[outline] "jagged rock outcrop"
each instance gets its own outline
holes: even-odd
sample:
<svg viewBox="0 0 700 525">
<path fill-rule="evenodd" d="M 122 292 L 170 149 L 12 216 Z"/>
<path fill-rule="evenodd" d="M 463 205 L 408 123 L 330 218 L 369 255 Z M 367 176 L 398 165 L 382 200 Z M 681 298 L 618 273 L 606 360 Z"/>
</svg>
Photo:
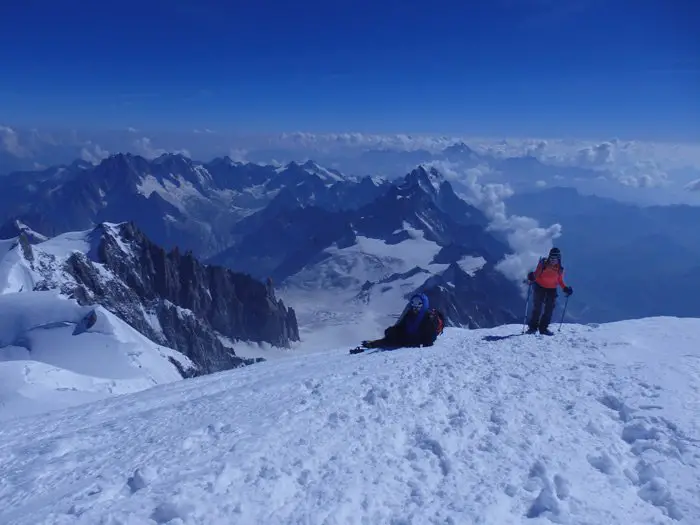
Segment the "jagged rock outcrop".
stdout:
<svg viewBox="0 0 700 525">
<path fill-rule="evenodd" d="M 254 362 L 238 357 L 232 347 L 224 343 L 222 339 L 269 343 L 276 346 L 288 347 L 292 341 L 299 340 L 298 326 L 294 310 L 275 297 L 273 288 L 244 274 L 237 273 L 225 268 L 201 264 L 190 252 L 182 254 L 176 249 L 169 252 L 152 242 L 131 222 L 117 225 L 100 224 L 87 235 L 89 251 L 73 251 L 65 260 L 59 270 L 52 268 L 51 261 L 41 260 L 36 266 L 45 277 L 35 289 L 58 288 L 84 305 L 98 303 L 116 314 L 153 341 L 182 352 L 198 366 L 197 374 L 211 373 Z"/>
</svg>

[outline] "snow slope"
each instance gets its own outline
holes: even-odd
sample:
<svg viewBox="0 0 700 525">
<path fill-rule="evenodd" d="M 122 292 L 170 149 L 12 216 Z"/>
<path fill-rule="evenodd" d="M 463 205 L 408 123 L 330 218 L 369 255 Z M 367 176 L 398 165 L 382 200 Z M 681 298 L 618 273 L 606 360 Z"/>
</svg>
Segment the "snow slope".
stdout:
<svg viewBox="0 0 700 525">
<path fill-rule="evenodd" d="M 92 327 L 86 329 L 83 320 L 94 308 L 79 306 L 75 301 L 66 299 L 51 291 L 28 291 L 28 292 L 0 294 L 0 420 L 6 420 L 21 415 L 34 414 L 105 398 L 114 395 L 136 392 L 158 384 L 181 380 L 182 376 L 168 358 L 176 360 L 185 369 L 193 366 L 189 359 L 174 350 L 160 346 L 152 342 L 101 306 L 95 309 L 97 320 Z"/>
<path fill-rule="evenodd" d="M 158 386 L 143 392 L 10 422 L 0 429 L 0 524 L 290 524 L 499 524 L 541 523 L 588 524 L 696 524 L 700 522 L 700 419 L 700 319 L 657 318 L 597 326 L 566 326 L 555 337 L 523 336 L 518 325 L 471 331 L 448 329 L 435 347 L 348 356 L 346 348 L 261 363 L 253 367 Z"/>
</svg>

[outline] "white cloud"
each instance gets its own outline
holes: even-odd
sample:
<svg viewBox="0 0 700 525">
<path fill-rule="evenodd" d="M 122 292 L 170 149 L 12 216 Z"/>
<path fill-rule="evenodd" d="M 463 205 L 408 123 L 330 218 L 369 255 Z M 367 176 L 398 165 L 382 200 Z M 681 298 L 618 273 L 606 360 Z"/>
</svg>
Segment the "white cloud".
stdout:
<svg viewBox="0 0 700 525">
<path fill-rule="evenodd" d="M 235 148 L 231 148 L 228 155 L 231 160 L 238 162 L 247 162 L 247 150 L 243 149 Z"/>
<path fill-rule="evenodd" d="M 470 136 L 414 135 L 404 134 L 391 135 L 356 133 L 338 133 L 320 134 L 296 132 L 266 137 L 265 142 L 268 147 L 303 151 L 308 156 L 313 152 L 342 154 L 371 149 L 385 149 L 397 151 L 410 151 L 420 149 L 435 153 L 455 143 L 464 142 L 476 152 L 500 158 L 530 155 L 544 163 L 556 166 L 585 168 L 600 171 L 600 177 L 617 182 L 625 187 L 644 188 L 664 186 L 671 183 L 668 172 L 690 166 L 700 168 L 700 143 L 673 144 L 638 141 L 625 141 L 616 138 L 596 141 L 588 140 L 540 138 L 495 138 Z M 248 151 L 255 151 L 255 144 L 247 144 Z"/>
<path fill-rule="evenodd" d="M 28 151 L 23 147 L 20 144 L 18 133 L 13 129 L 9 127 L 0 125 L 0 142 L 4 150 L 5 151 L 17 157 L 24 157 L 28 155 Z"/>
<path fill-rule="evenodd" d="M 700 179 L 699 179 L 692 181 L 685 186 L 685 189 L 689 191 L 699 191 L 700 193 Z"/>
<path fill-rule="evenodd" d="M 547 186 L 547 182 L 543 180 L 537 180 L 535 184 L 536 186 L 541 188 Z"/>
<path fill-rule="evenodd" d="M 519 284 L 534 267 L 541 256 L 545 255 L 553 245 L 553 240 L 561 236 L 562 226 L 558 223 L 543 229 L 535 219 L 514 215 L 508 215 L 505 200 L 514 194 L 509 184 L 493 183 L 482 183 L 481 179 L 485 176 L 495 174 L 489 166 L 481 165 L 474 168 L 465 169 L 456 163 L 444 161 L 426 163 L 439 170 L 447 179 L 457 182 L 462 187 L 466 189 L 466 193 L 460 192 L 462 197 L 469 203 L 484 213 L 490 222 L 489 230 L 503 232 L 513 253 L 508 255 L 497 264 L 497 269 L 509 278 Z"/>
<path fill-rule="evenodd" d="M 267 139 L 270 144 L 279 147 L 292 147 L 318 149 L 324 151 L 331 151 L 341 149 L 388 149 L 402 151 L 408 151 L 422 149 L 435 152 L 462 140 L 458 137 L 454 137 L 430 135 L 421 135 L 399 134 L 392 135 L 357 133 L 336 133 L 320 134 L 301 132 L 293 133 L 284 133 Z"/>
<path fill-rule="evenodd" d="M 81 158 L 87 162 L 89 162 L 93 164 L 97 164 L 101 161 L 109 156 L 109 152 L 104 149 L 98 144 L 94 144 L 89 140 L 88 142 L 81 150 Z"/>
<path fill-rule="evenodd" d="M 604 142 L 594 146 L 583 148 L 578 152 L 576 162 L 579 166 L 595 168 L 606 167 L 613 165 L 615 161 L 615 146 L 610 142 Z"/>
</svg>

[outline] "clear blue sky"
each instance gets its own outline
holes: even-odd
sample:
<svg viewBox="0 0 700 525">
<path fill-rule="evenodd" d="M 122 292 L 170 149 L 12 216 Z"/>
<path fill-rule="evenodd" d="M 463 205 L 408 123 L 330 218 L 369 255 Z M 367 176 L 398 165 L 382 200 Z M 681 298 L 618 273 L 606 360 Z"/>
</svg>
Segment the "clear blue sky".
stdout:
<svg viewBox="0 0 700 525">
<path fill-rule="evenodd" d="M 192 0 L 95 2 L 29 0 L 5 3 L 0 11 L 0 123 L 41 127 L 124 128 L 183 130 L 208 127 L 217 130 L 264 132 L 293 131 L 335 131 L 459 133 L 566 136 L 619 136 L 623 138 L 700 139 L 700 37 L 695 33 L 700 21 L 698 0 L 555 0 L 349 1 Z"/>
</svg>

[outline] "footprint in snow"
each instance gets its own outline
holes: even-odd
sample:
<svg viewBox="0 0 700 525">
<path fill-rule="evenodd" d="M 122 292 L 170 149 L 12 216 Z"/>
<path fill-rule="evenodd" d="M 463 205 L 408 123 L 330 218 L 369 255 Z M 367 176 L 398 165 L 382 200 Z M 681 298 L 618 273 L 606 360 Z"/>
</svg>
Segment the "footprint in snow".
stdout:
<svg viewBox="0 0 700 525">
<path fill-rule="evenodd" d="M 536 497 L 528 507 L 525 516 L 530 519 L 541 517 L 547 517 L 559 522 L 566 513 L 566 509 L 562 504 L 570 495 L 570 484 L 568 480 L 560 474 L 556 474 L 550 479 L 546 465 L 540 459 L 533 464 L 530 470 L 524 489 L 529 492 L 534 492 L 540 489 Z"/>
<path fill-rule="evenodd" d="M 179 519 L 185 522 L 194 509 L 191 505 L 185 505 L 172 502 L 164 502 L 157 506 L 153 511 L 150 518 L 158 524 L 164 524 L 174 522 Z"/>
<path fill-rule="evenodd" d="M 202 446 L 211 444 L 219 440 L 223 434 L 230 434 L 235 433 L 235 429 L 230 424 L 226 423 L 217 422 L 207 425 L 206 427 L 200 428 L 190 433 L 183 441 L 181 446 L 184 450 L 197 449 L 201 448 Z"/>
<path fill-rule="evenodd" d="M 387 400 L 389 397 L 389 393 L 388 389 L 372 386 L 362 399 L 366 402 L 371 405 L 375 405 L 381 400 Z"/>
<path fill-rule="evenodd" d="M 628 475 L 633 484 L 639 487 L 637 493 L 640 498 L 648 503 L 657 507 L 665 514 L 675 520 L 681 520 L 683 516 L 669 489 L 668 485 L 660 469 L 652 464 L 642 459 L 638 461 L 635 467 L 635 471 L 628 471 Z"/>
<path fill-rule="evenodd" d="M 442 476 L 445 477 L 449 475 L 452 470 L 452 464 L 449 457 L 441 443 L 436 439 L 432 437 L 422 428 L 417 428 L 414 433 L 414 447 L 407 453 L 407 458 L 413 462 L 417 462 L 421 456 L 425 458 L 425 451 L 430 455 L 427 458 L 430 463 L 436 464 Z"/>
<path fill-rule="evenodd" d="M 648 450 L 651 450 L 684 463 L 683 453 L 687 451 L 690 444 L 688 439 L 674 423 L 662 417 L 648 415 L 649 410 L 663 408 L 656 405 L 642 405 L 639 410 L 632 409 L 619 397 L 609 394 L 598 399 L 602 404 L 617 413 L 618 418 L 623 424 L 620 437 L 629 447 L 630 453 L 641 458 L 637 461 L 634 471 L 626 468 L 625 473 L 630 481 L 638 488 L 637 495 L 644 501 L 659 508 L 663 513 L 675 520 L 681 520 L 683 515 L 673 497 L 661 470 L 640 457 Z M 603 456 L 589 456 L 589 461 L 593 467 L 609 475 L 613 466 L 610 459 Z M 659 390 L 656 386 L 651 386 L 642 383 L 646 388 Z"/>
</svg>

